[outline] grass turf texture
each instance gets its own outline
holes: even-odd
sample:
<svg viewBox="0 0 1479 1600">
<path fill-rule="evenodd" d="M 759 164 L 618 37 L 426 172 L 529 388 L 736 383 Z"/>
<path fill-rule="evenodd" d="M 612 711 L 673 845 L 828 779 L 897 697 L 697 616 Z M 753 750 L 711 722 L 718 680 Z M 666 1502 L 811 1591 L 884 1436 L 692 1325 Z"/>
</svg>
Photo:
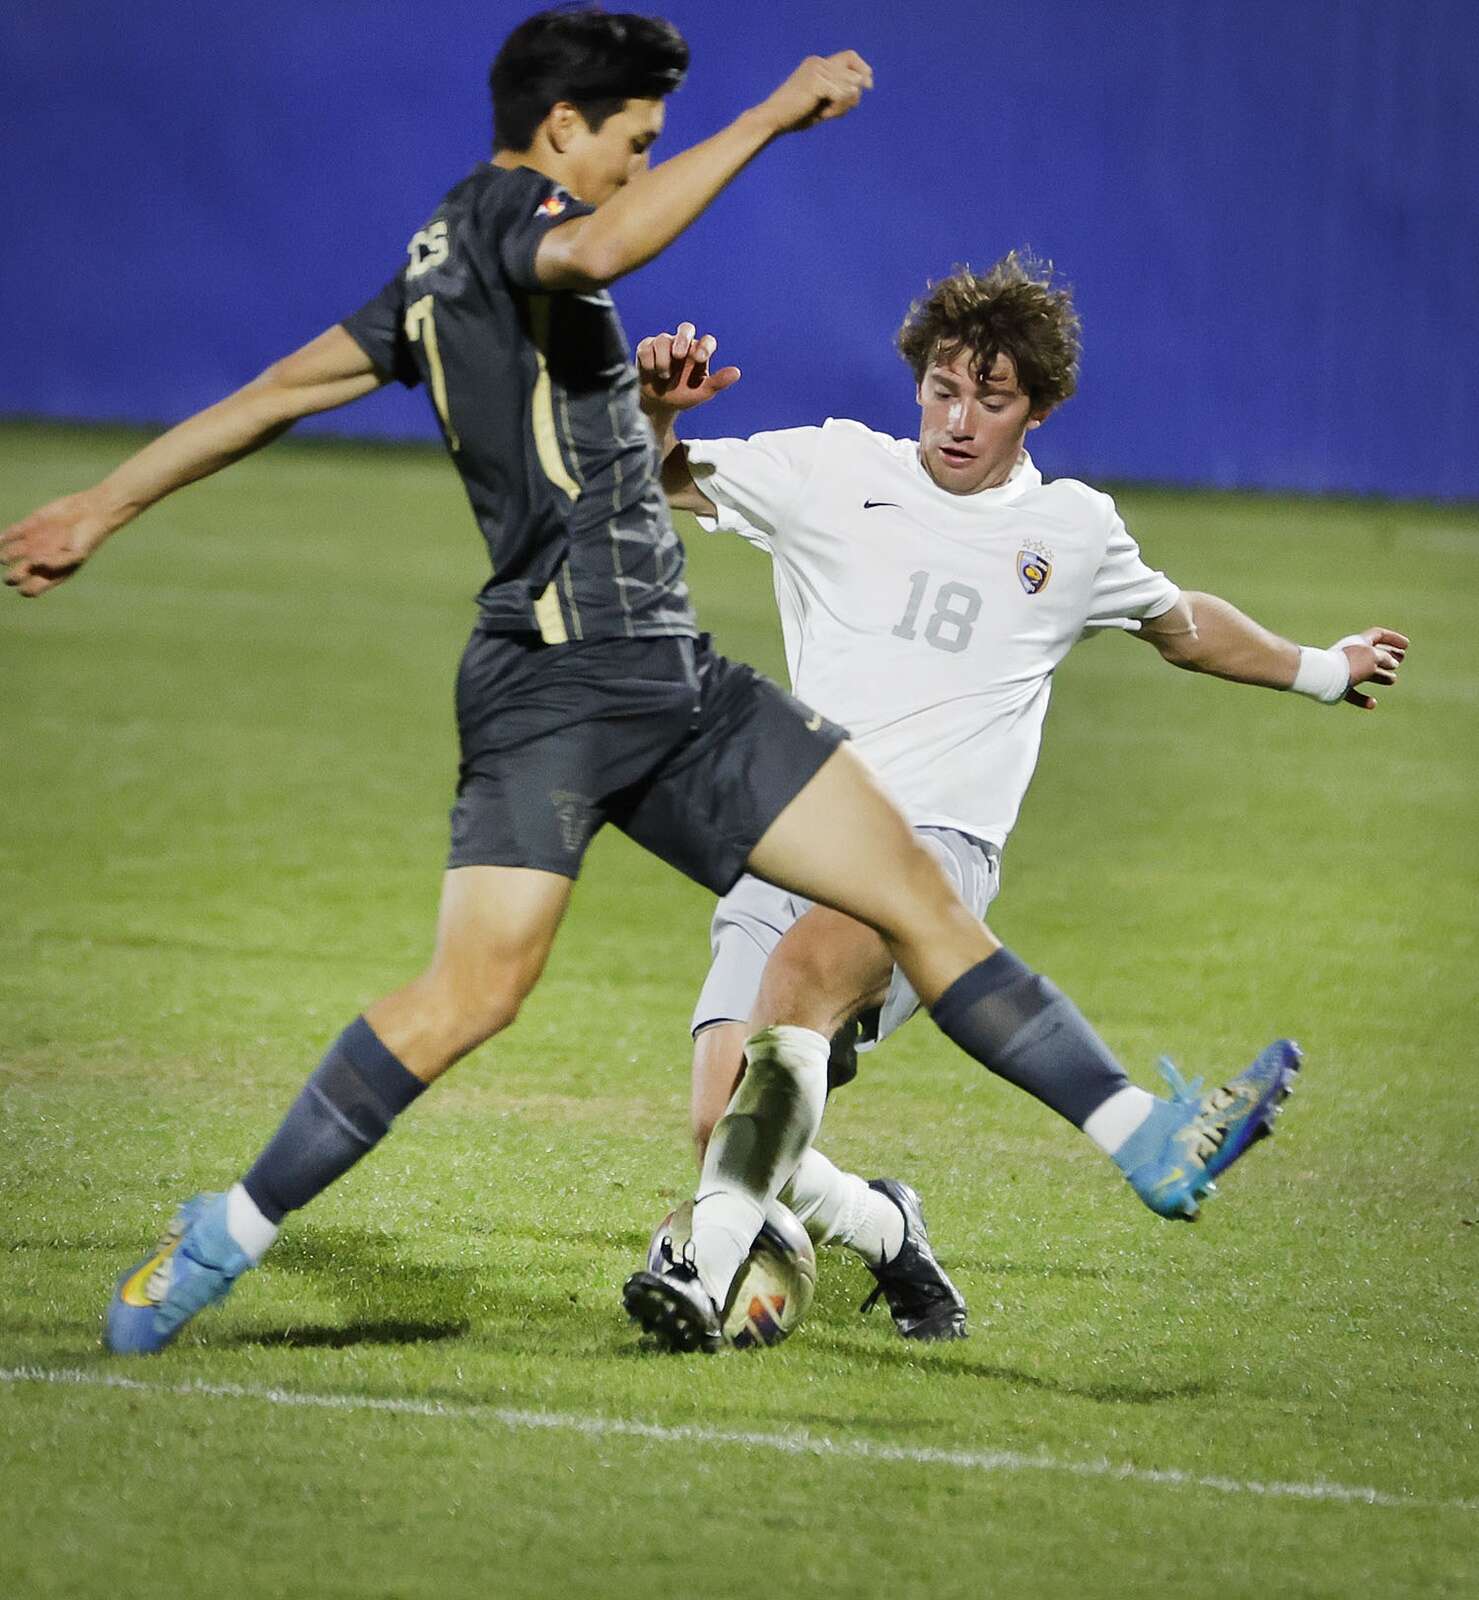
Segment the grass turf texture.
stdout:
<svg viewBox="0 0 1479 1600">
<path fill-rule="evenodd" d="M 1382 620 L 1415 637 L 1404 680 L 1373 717 L 1182 676 L 1125 639 L 1086 644 L 1065 666 L 994 925 L 1074 994 L 1143 1083 L 1162 1048 L 1191 1072 L 1226 1073 L 1280 1031 L 1305 1044 L 1309 1069 L 1276 1139 L 1232 1174 L 1196 1229 L 1157 1222 L 1081 1138 L 915 1023 L 833 1102 L 823 1146 L 842 1161 L 918 1182 L 940 1250 L 973 1308 L 969 1343 L 919 1349 L 854 1310 L 870 1282 L 853 1261 L 825 1252 L 816 1308 L 789 1346 L 759 1356 L 677 1360 L 639 1353 L 617 1299 L 655 1221 L 686 1186 L 686 1015 L 705 962 L 708 897 L 610 833 L 594 849 L 547 977 L 516 1026 L 415 1107 L 384 1147 L 293 1224 L 267 1266 L 155 1361 L 108 1359 L 96 1342 L 104 1296 L 184 1195 L 242 1171 L 331 1035 L 365 1003 L 415 970 L 429 950 L 454 758 L 450 688 L 481 556 L 454 475 L 429 452 L 285 444 L 156 510 L 64 590 L 35 604 L 0 596 L 0 904 L 0 1368 L 79 1372 L 89 1384 L 0 1382 L 0 1594 L 103 1596 L 146 1569 L 173 1594 L 363 1596 L 780 1591 L 859 1595 L 1136 1595 L 1198 1588 L 1229 1596 L 1470 1595 L 1479 1587 L 1475 1332 L 1474 825 L 1479 529 L 1472 511 L 1132 492 L 1121 503 L 1152 560 L 1303 640 Z M 732 652 L 780 669 L 766 563 L 743 546 L 691 536 L 693 584 L 705 621 Z M 25 428 L 0 431 L 0 523 L 103 472 L 132 438 Z M 1062 1467 L 1095 1462 L 1244 1482 L 1370 1486 L 1403 1504 L 1332 1502 Z M 275 1406 L 266 1392 L 445 1403 L 446 1413 Z M 758 1441 L 589 1432 L 602 1419 L 765 1435 Z M 831 1457 L 777 1454 L 775 1438 L 801 1432 L 839 1447 Z M 578 1418 L 585 1428 L 517 1425 L 508 1410 Z M 1007 1454 L 995 1463 L 928 1459 L 929 1450 Z M 250 1393 L 171 1392 L 196 1382 Z"/>
</svg>

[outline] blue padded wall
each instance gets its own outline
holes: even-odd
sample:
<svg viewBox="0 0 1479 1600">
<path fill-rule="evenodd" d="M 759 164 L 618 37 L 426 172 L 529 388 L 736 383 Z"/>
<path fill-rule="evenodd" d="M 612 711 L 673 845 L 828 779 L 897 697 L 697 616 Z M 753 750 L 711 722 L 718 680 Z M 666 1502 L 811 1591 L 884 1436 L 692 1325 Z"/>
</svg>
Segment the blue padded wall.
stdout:
<svg viewBox="0 0 1479 1600">
<path fill-rule="evenodd" d="M 688 316 L 714 331 L 747 378 L 704 418 L 709 431 L 732 433 L 850 413 L 894 432 L 913 432 L 912 389 L 889 341 L 904 308 L 930 275 L 1028 243 L 1075 285 L 1087 332 L 1082 391 L 1033 443 L 1046 468 L 1096 478 L 1443 497 L 1479 497 L 1479 320 L 1472 308 L 1479 260 L 1479 9 L 1469 0 L 967 0 L 953 5 L 671 1 L 666 10 L 694 45 L 695 69 L 670 108 L 668 149 L 694 140 L 759 96 L 806 51 L 856 46 L 875 63 L 879 87 L 856 116 L 773 147 L 669 254 L 616 289 L 631 337 Z M 104 0 L 13 0 L 0 11 L 0 205 L 7 332 L 0 358 L 0 413 L 168 421 L 210 401 L 366 298 L 399 262 L 405 240 L 446 188 L 487 152 L 486 61 L 526 6 L 461 0 L 256 0 L 250 8 Z M 352 433 L 432 434 L 421 397 L 386 393 L 315 425 Z"/>
</svg>

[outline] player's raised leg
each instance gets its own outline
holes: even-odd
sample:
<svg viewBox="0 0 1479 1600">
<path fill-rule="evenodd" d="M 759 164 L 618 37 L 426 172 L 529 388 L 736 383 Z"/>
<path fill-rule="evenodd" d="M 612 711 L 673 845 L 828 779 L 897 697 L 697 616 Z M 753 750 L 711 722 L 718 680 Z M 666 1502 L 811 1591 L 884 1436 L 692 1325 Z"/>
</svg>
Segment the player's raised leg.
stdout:
<svg viewBox="0 0 1479 1600">
<path fill-rule="evenodd" d="M 831 1032 L 849 1011 L 834 994 L 798 981 L 781 995 L 763 977 L 757 1030 L 746 1048 L 746 1072 L 728 1112 L 713 1132 L 695 1205 L 692 1262 L 665 1287 L 632 1280 L 628 1308 L 647 1329 L 673 1348 L 707 1347 L 701 1325 L 717 1322 L 716 1311 L 760 1226 L 763 1214 L 812 1142 L 820 1121 Z M 880 965 L 885 972 L 906 942 L 918 974 L 931 973 L 934 990 L 997 946 L 983 927 L 960 903 L 933 858 L 856 757 L 843 746 L 835 750 L 764 831 L 748 862 L 758 875 L 813 900 L 827 901 L 889 940 Z M 929 927 L 952 953 L 939 960 L 926 933 Z"/>
<path fill-rule="evenodd" d="M 899 861 L 899 820 L 865 774 L 859 784 L 834 758 L 781 816 L 755 852 L 754 869 L 768 877 L 784 877 L 794 891 L 832 904 L 877 927 L 940 1029 L 973 1058 L 1042 1101 L 1083 1131 L 1118 1164 L 1142 1200 L 1161 1216 L 1194 1220 L 1216 1177 L 1269 1132 L 1298 1072 L 1300 1053 L 1290 1040 L 1275 1041 L 1246 1070 L 1216 1089 L 1184 1085 L 1167 1062 L 1164 1066 L 1174 1094 L 1162 1100 L 1135 1086 L 1071 1000 L 998 943 L 951 893 L 943 915 L 938 894 L 946 881 L 912 832 L 913 861 Z M 873 850 L 868 871 L 848 874 L 829 842 L 840 834 L 828 813 L 863 830 Z M 768 969 L 755 1021 L 792 1014 L 806 1003 L 794 984 Z M 908 904 L 891 912 L 877 903 L 880 889 L 909 895 Z M 874 859 L 901 862 L 892 874 L 873 869 Z"/>
<path fill-rule="evenodd" d="M 977 1060 L 1022 1087 L 1080 1126 L 1118 1096 L 1143 1097 L 1135 1127 L 1154 1109 L 1154 1098 L 1132 1087 L 1116 1060 L 1067 997 L 1005 950 L 956 897 L 938 865 L 855 756 L 844 747 L 837 750 L 776 819 L 752 852 L 749 865 L 758 875 L 846 913 L 876 929 L 943 1031 Z M 760 1225 L 763 1213 L 814 1138 L 821 1116 L 830 1001 L 802 992 L 780 971 L 763 981 L 745 1079 L 711 1141 L 694 1213 L 692 1281 L 673 1285 L 678 1317 L 711 1320 Z M 1204 1136 L 1222 1145 L 1226 1134 L 1207 1127 Z M 1257 1114 L 1266 1115 L 1271 1101 L 1260 1094 Z"/>
<path fill-rule="evenodd" d="M 228 1294 L 238 1277 L 261 1259 L 288 1213 L 307 1204 L 378 1144 L 397 1116 L 452 1064 L 511 1023 L 542 971 L 569 897 L 572 880 L 550 872 L 510 867 L 468 866 L 445 874 L 434 957 L 422 975 L 368 1009 L 336 1038 L 264 1149 L 239 1183 L 226 1193 L 197 1195 L 182 1207 L 154 1252 L 120 1277 L 107 1310 L 104 1342 L 117 1353 L 150 1353 L 164 1348 L 196 1313 Z"/>
</svg>

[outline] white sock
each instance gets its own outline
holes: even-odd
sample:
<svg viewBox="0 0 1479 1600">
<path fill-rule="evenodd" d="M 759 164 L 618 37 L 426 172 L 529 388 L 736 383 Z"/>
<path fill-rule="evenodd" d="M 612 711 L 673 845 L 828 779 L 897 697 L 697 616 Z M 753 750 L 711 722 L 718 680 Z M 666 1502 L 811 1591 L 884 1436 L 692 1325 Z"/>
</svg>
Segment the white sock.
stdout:
<svg viewBox="0 0 1479 1600">
<path fill-rule="evenodd" d="M 717 1306 L 724 1308 L 735 1276 L 748 1255 L 764 1221 L 765 1209 L 748 1196 L 724 1191 L 701 1191 L 694 1205 L 692 1234 L 694 1261 L 700 1281 Z"/>
<path fill-rule="evenodd" d="M 1145 1090 L 1131 1085 L 1117 1091 L 1092 1112 L 1083 1125 L 1083 1132 L 1107 1155 L 1113 1157 L 1131 1135 L 1139 1128 L 1156 1104 L 1156 1097 Z"/>
<path fill-rule="evenodd" d="M 227 1229 L 239 1248 L 256 1264 L 278 1236 L 281 1228 L 265 1217 L 239 1181 L 227 1192 Z"/>
<path fill-rule="evenodd" d="M 816 1245 L 839 1244 L 852 1250 L 874 1266 L 892 1259 L 902 1247 L 906 1225 L 901 1210 L 888 1196 L 870 1188 L 860 1176 L 843 1172 L 814 1148 L 807 1151 L 780 1197 L 802 1222 Z"/>
<path fill-rule="evenodd" d="M 829 1039 L 813 1030 L 779 1024 L 760 1031 L 746 1042 L 746 1073 L 710 1139 L 694 1209 L 692 1238 L 697 1271 L 704 1288 L 721 1308 L 762 1223 L 765 1206 L 775 1198 L 816 1135 L 825 1101 Z"/>
</svg>

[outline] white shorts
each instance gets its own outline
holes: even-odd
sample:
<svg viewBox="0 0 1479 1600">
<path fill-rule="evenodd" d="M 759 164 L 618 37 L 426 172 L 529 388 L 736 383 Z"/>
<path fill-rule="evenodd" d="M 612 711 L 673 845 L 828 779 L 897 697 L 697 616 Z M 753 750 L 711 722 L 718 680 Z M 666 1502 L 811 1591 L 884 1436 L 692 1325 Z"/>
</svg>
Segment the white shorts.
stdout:
<svg viewBox="0 0 1479 1600">
<path fill-rule="evenodd" d="M 717 1022 L 749 1020 L 766 961 L 784 934 L 814 903 L 747 874 L 718 903 L 711 924 L 712 963 L 697 1000 L 691 1027 L 694 1034 Z M 999 889 L 999 851 L 996 846 L 951 829 L 925 826 L 915 831 L 936 857 L 963 902 L 982 920 Z M 884 1005 L 864 1017 L 859 1049 L 871 1048 L 907 1021 L 919 1007 L 919 999 L 901 970 L 895 967 Z"/>
</svg>

